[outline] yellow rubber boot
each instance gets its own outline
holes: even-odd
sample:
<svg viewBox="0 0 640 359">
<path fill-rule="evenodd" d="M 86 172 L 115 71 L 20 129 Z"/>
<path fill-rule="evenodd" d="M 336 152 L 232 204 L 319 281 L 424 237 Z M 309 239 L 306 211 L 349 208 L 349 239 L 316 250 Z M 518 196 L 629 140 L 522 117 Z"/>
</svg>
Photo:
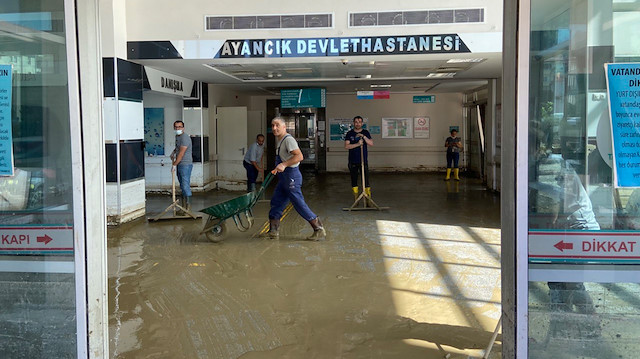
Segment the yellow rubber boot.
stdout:
<svg viewBox="0 0 640 359">
<path fill-rule="evenodd" d="M 445 181 L 446 181 L 450 180 L 451 170 L 451 168 L 447 168 L 446 173 Z"/>
<path fill-rule="evenodd" d="M 373 204 L 368 200 L 371 199 L 372 199 L 371 194 L 371 189 L 370 187 L 366 187 L 364 191 L 365 191 L 365 194 L 369 197 L 365 200 L 367 201 L 367 206 L 373 206 Z"/>
<path fill-rule="evenodd" d="M 454 180 L 458 181 L 460 180 L 459 175 L 459 169 L 457 168 L 455 168 L 453 172 L 454 172 Z"/>
<path fill-rule="evenodd" d="M 354 200 L 357 200 L 359 195 L 359 187 L 352 187 L 352 192 L 354 196 Z"/>
</svg>

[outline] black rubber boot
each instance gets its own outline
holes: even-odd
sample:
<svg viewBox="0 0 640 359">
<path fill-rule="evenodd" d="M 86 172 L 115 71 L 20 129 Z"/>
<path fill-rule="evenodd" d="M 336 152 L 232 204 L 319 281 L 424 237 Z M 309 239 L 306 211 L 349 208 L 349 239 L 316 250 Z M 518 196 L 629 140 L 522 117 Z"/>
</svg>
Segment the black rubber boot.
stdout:
<svg viewBox="0 0 640 359">
<path fill-rule="evenodd" d="M 188 211 L 190 212 L 191 210 L 191 196 L 185 196 L 184 198 L 183 196 L 184 202 L 184 208 Z"/>
<path fill-rule="evenodd" d="M 280 238 L 279 237 L 279 233 L 280 219 L 271 219 L 270 217 L 269 222 L 269 230 L 266 234 L 269 238 L 274 239 Z"/>
<path fill-rule="evenodd" d="M 309 240 L 314 241 L 324 240 L 326 237 L 326 232 L 322 224 L 319 219 L 319 217 L 318 217 L 313 220 L 309 221 L 309 222 L 312 227 L 314 231 L 310 236 L 305 239 Z"/>
</svg>

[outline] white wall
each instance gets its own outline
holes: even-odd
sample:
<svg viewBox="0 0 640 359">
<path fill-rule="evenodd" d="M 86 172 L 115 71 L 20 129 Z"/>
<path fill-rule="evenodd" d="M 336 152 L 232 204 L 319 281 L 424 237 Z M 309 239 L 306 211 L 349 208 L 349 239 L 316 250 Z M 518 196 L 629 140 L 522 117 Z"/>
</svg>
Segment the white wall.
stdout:
<svg viewBox="0 0 640 359">
<path fill-rule="evenodd" d="M 127 12 L 125 4 L 125 0 L 100 0 L 99 8 L 100 14 L 101 44 L 102 42 L 102 57 L 115 57 L 123 59 L 127 59 L 127 49 L 126 45 L 127 39 Z M 133 20 L 145 17 L 138 14 Z"/>
<path fill-rule="evenodd" d="M 217 157 L 216 146 L 217 144 L 216 107 L 229 107 L 244 106 L 248 108 L 252 105 L 252 97 L 246 94 L 235 91 L 224 85 L 219 85 L 209 84 L 208 91 L 209 96 L 208 97 L 209 103 L 208 114 L 209 142 L 210 159 L 212 162 L 212 166 L 208 175 L 214 177 L 218 175 L 216 168 Z M 265 110 L 266 112 L 266 101 L 264 105 Z"/>
<path fill-rule="evenodd" d="M 306 1 L 290 0 L 266 1 L 244 0 L 197 0 L 183 1 L 177 7 L 175 0 L 136 0 L 126 2 L 128 39 L 137 41 L 213 39 L 228 38 L 268 38 L 281 36 L 296 37 L 341 36 L 346 33 L 350 36 L 364 36 L 389 34 L 389 27 L 369 28 L 348 28 L 348 19 L 349 11 L 357 12 L 364 11 L 390 11 L 408 9 L 416 10 L 470 8 L 485 8 L 485 24 L 438 24 L 419 26 L 406 26 L 393 28 L 394 35 L 412 34 L 418 32 L 431 33 L 502 32 L 502 0 L 450 0 L 444 3 L 403 0 L 392 2 L 385 0 L 371 0 L 364 3 L 349 1 Z M 204 15 L 288 14 L 304 14 L 306 13 L 332 13 L 334 18 L 334 29 L 291 30 L 225 31 L 204 31 Z M 144 16 L 151 8 L 154 14 L 171 14 L 170 19 L 159 16 Z"/>
<path fill-rule="evenodd" d="M 436 94 L 436 102 L 428 104 L 413 104 L 413 94 L 391 94 L 390 99 L 372 100 L 357 100 L 355 94 L 343 95 L 327 95 L 326 117 L 329 125 L 332 118 L 353 118 L 356 114 L 368 119 L 367 126 L 381 126 L 383 117 L 430 117 L 430 139 L 383 139 L 380 134 L 373 134 L 374 146 L 369 148 L 369 166 L 370 170 L 389 171 L 403 170 L 408 171 L 420 171 L 441 169 L 446 166 L 444 142 L 449 135 L 449 126 L 456 125 L 462 127 L 462 94 L 454 93 Z M 347 171 L 347 152 L 344 148 L 344 141 L 327 141 L 327 171 Z M 327 137 L 331 133 L 328 128 Z"/>
<path fill-rule="evenodd" d="M 123 223 L 144 215 L 145 211 L 145 179 L 138 179 L 133 181 L 121 183 L 120 188 L 117 183 L 106 183 L 106 194 L 107 222 L 110 224 L 118 224 Z M 118 204 L 118 198 L 122 198 L 120 204 Z"/>
</svg>

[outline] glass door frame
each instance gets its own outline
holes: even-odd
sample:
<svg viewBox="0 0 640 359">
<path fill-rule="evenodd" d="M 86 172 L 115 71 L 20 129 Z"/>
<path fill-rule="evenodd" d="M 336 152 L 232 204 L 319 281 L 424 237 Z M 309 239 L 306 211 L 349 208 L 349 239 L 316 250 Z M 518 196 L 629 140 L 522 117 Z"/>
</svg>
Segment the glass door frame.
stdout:
<svg viewBox="0 0 640 359">
<path fill-rule="evenodd" d="M 518 0 L 517 13 L 511 14 L 505 12 L 505 16 L 517 16 L 517 21 L 516 78 L 515 131 L 515 174 L 516 178 L 515 185 L 515 239 L 516 287 L 515 300 L 516 316 L 515 321 L 516 325 L 515 332 L 515 353 L 517 358 L 528 358 L 528 352 L 528 218 L 528 139 L 530 68 L 530 60 L 531 0 Z M 505 27 L 504 31 L 509 31 Z"/>
<path fill-rule="evenodd" d="M 75 6 L 75 0 L 64 0 L 65 25 L 66 57 L 68 79 L 69 113 L 71 149 L 73 193 L 74 243 L 75 295 L 76 318 L 77 358 L 88 358 L 88 334 L 87 325 L 88 321 L 87 304 L 87 278 L 86 274 L 87 260 L 85 229 L 84 180 L 84 170 L 82 150 L 82 123 L 80 119 L 80 93 L 77 33 Z"/>
</svg>

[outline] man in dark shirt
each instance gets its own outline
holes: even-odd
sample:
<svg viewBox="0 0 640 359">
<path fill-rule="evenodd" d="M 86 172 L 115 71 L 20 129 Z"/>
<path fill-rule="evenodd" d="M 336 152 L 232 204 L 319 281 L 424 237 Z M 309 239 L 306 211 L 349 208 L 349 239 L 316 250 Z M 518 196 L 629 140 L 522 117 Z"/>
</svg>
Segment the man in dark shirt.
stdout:
<svg viewBox="0 0 640 359">
<path fill-rule="evenodd" d="M 371 198 L 371 190 L 369 182 L 368 165 L 368 157 L 367 146 L 373 146 L 373 141 L 371 138 L 371 134 L 367 130 L 362 128 L 363 124 L 363 119 L 360 115 L 353 118 L 353 128 L 345 135 L 345 149 L 349 150 L 348 165 L 351 177 L 351 185 L 355 200 L 358 198 L 358 180 L 363 162 L 364 164 L 364 174 L 365 178 L 364 189 L 365 193 Z M 361 156 L 360 146 L 363 146 L 363 152 Z"/>
</svg>

